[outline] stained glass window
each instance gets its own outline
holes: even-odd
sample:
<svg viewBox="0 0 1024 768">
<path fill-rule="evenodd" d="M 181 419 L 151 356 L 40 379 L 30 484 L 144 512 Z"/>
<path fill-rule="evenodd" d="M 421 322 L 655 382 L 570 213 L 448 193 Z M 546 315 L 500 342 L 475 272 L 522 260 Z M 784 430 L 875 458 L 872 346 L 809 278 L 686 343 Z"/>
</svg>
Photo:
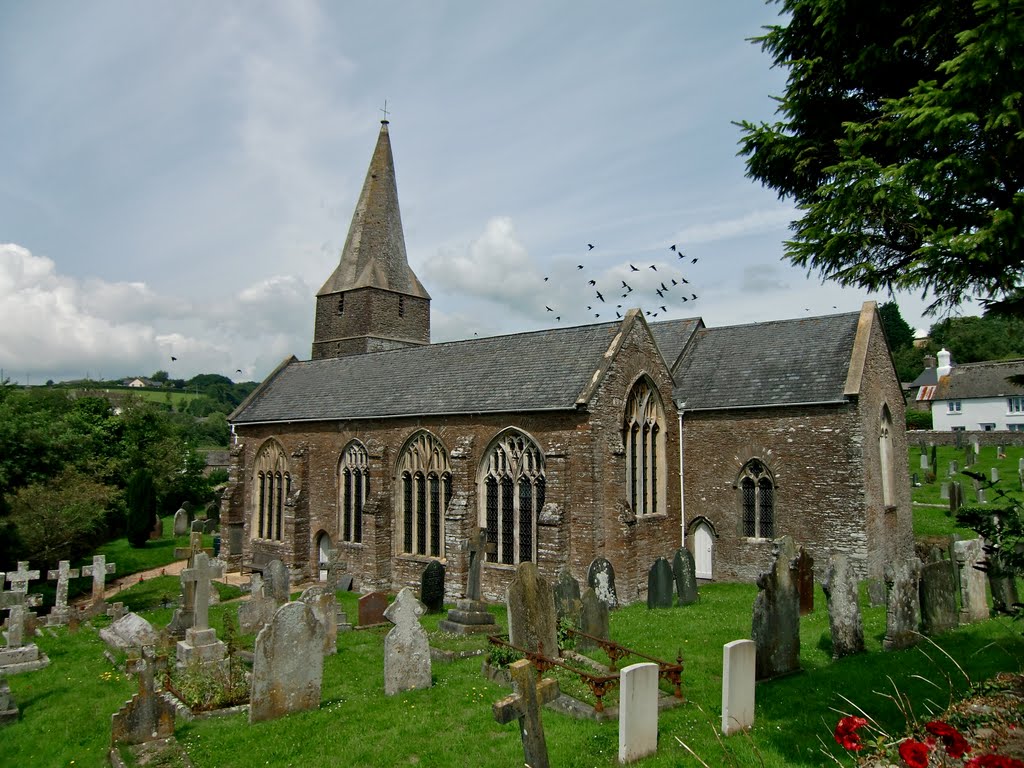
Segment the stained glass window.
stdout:
<svg viewBox="0 0 1024 768">
<path fill-rule="evenodd" d="M 483 503 L 488 542 L 496 545 L 496 552 L 487 554 L 487 561 L 512 565 L 536 559 L 537 535 L 537 519 L 544 503 L 544 477 L 543 460 L 539 447 L 529 438 L 516 430 L 508 430 L 489 450 L 483 461 Z"/>
<path fill-rule="evenodd" d="M 401 512 L 404 531 L 402 553 L 440 557 L 444 555 L 444 516 L 452 495 L 452 481 L 448 454 L 441 441 L 427 431 L 419 431 L 407 443 L 399 457 L 398 472 L 411 478 L 411 485 L 408 493 L 403 489 Z"/>
</svg>

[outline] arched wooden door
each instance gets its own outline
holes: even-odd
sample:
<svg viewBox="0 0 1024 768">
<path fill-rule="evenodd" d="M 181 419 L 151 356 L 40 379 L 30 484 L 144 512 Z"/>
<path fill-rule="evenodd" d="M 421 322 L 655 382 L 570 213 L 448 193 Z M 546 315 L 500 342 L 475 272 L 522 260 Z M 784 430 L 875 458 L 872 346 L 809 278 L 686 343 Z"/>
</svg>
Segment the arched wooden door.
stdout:
<svg viewBox="0 0 1024 768">
<path fill-rule="evenodd" d="M 317 546 L 318 556 L 319 572 L 318 577 L 320 581 L 326 581 L 328 574 L 326 566 L 329 560 L 329 555 L 331 548 L 331 541 L 329 536 L 325 533 L 321 533 L 318 539 Z"/>
<path fill-rule="evenodd" d="M 693 531 L 693 544 L 695 564 L 695 574 L 698 579 L 713 579 L 713 561 L 714 535 L 709 525 L 702 520 L 695 527 Z"/>
</svg>

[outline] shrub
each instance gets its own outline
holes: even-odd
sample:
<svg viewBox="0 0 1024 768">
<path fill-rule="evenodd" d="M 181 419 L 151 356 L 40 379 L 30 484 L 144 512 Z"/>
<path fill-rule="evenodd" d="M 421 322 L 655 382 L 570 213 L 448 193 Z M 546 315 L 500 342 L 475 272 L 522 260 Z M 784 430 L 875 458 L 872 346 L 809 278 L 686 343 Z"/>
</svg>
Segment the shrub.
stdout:
<svg viewBox="0 0 1024 768">
<path fill-rule="evenodd" d="M 906 428 L 909 430 L 931 430 L 933 426 L 932 416 L 930 411 L 906 410 Z"/>
<path fill-rule="evenodd" d="M 156 494 L 153 473 L 147 469 L 141 468 L 135 471 L 129 479 L 125 493 L 128 510 L 126 535 L 132 547 L 139 548 L 144 547 L 153 528 L 156 517 Z"/>
</svg>

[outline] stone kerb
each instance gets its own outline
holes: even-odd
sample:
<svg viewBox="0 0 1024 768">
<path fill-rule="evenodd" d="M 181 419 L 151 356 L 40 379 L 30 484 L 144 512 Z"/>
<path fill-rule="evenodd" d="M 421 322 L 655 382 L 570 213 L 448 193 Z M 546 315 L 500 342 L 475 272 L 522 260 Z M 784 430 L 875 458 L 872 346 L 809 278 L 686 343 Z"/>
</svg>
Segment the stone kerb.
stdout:
<svg viewBox="0 0 1024 768">
<path fill-rule="evenodd" d="M 249 716 L 250 723 L 273 719 L 294 712 L 318 708 L 320 703 L 323 668 L 323 628 L 310 607 L 302 602 L 290 602 L 281 607 L 275 614 L 272 621 L 258 633 L 255 644 Z"/>
</svg>

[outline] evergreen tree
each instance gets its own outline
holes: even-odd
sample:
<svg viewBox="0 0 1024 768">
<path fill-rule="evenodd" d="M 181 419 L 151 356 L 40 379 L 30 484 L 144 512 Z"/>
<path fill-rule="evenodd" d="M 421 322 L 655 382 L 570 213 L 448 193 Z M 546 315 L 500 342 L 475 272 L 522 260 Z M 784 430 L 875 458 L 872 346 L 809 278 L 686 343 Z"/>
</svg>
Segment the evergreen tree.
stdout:
<svg viewBox="0 0 1024 768">
<path fill-rule="evenodd" d="M 131 546 L 137 548 L 145 546 L 150 533 L 154 527 L 157 509 L 155 484 L 152 472 L 144 467 L 134 471 L 129 479 L 125 492 L 128 511 L 127 528 L 126 535 Z"/>
</svg>

